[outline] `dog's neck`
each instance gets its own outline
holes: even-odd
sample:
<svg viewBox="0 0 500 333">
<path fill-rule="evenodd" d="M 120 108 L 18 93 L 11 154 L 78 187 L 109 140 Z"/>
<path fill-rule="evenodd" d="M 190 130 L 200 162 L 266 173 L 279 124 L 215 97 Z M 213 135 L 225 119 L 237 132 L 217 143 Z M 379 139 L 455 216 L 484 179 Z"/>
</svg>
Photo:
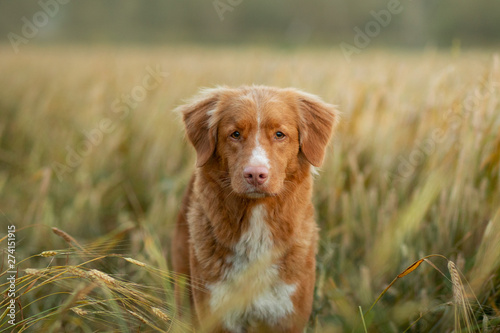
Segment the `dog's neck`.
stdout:
<svg viewBox="0 0 500 333">
<path fill-rule="evenodd" d="M 206 198 L 199 202 L 206 202 L 205 213 L 210 222 L 213 235 L 221 245 L 231 248 L 238 242 L 242 235 L 249 229 L 253 212 L 256 207 L 263 209 L 265 222 L 269 228 L 273 242 L 284 246 L 293 239 L 293 231 L 298 229 L 291 224 L 299 224 L 308 217 L 313 215 L 313 208 L 311 204 L 312 186 L 312 178 L 309 166 L 304 166 L 297 172 L 292 174 L 285 180 L 282 191 L 278 195 L 259 198 L 250 198 L 235 193 L 230 186 L 225 185 L 228 175 L 220 172 L 215 173 L 213 167 L 199 168 L 197 174 L 197 184 L 200 195 Z M 215 197 L 209 193 L 219 193 Z"/>
</svg>

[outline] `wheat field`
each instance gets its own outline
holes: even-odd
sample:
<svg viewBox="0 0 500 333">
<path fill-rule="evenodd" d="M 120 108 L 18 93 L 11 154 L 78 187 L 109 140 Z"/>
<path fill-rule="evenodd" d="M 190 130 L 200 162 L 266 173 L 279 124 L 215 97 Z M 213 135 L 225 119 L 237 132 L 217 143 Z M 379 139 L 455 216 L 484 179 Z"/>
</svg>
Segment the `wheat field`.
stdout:
<svg viewBox="0 0 500 333">
<path fill-rule="evenodd" d="M 321 96 L 324 100 L 337 105 L 343 115 L 324 164 L 315 181 L 314 201 L 321 230 L 313 311 L 308 332 L 500 332 L 500 55 L 485 51 L 436 50 L 412 51 L 365 50 L 348 63 L 337 48 L 308 50 L 182 46 L 158 48 L 60 46 L 26 48 L 16 55 L 5 45 L 0 50 L 0 245 L 3 251 L 0 278 L 0 332 L 183 332 L 192 330 L 189 317 L 177 317 L 172 294 L 175 277 L 169 270 L 169 244 L 180 200 L 195 163 L 195 154 L 185 139 L 179 117 L 171 111 L 203 87 L 222 85 L 263 84 L 283 87 L 292 86 Z M 8 255 L 15 254 L 16 283 L 10 284 Z M 15 226 L 15 253 L 9 250 L 8 226 Z M 11 299 L 15 305 L 15 321 L 11 321 Z M 14 288 L 15 297 L 7 296 Z"/>
</svg>

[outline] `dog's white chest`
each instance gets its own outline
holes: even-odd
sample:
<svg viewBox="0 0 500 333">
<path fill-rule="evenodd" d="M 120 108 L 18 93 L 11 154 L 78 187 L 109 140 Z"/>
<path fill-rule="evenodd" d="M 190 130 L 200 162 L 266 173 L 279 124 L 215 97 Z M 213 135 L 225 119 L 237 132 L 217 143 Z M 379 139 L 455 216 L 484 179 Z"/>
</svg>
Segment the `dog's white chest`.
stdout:
<svg viewBox="0 0 500 333">
<path fill-rule="evenodd" d="M 280 319 L 294 312 L 294 308 L 291 298 L 296 289 L 296 285 L 284 283 L 280 278 L 277 265 L 266 265 L 266 261 L 272 254 L 273 245 L 271 233 L 265 221 L 267 213 L 263 205 L 254 207 L 249 223 L 249 228 L 242 236 L 234 248 L 234 254 L 226 259 L 228 267 L 221 281 L 207 286 L 210 291 L 210 306 L 212 311 L 221 315 L 225 329 L 234 332 L 243 332 L 245 327 L 254 323 L 262 322 L 272 325 L 276 325 Z"/>
</svg>

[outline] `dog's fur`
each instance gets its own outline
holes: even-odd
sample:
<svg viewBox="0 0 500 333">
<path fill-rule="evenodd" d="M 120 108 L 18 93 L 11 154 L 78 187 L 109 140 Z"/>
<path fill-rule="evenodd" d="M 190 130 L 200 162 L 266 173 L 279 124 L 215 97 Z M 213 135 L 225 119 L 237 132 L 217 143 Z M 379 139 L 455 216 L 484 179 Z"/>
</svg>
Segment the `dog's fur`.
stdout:
<svg viewBox="0 0 500 333">
<path fill-rule="evenodd" d="M 204 289 L 191 287 L 191 298 L 200 325 L 231 299 L 246 295 L 244 306 L 225 309 L 215 331 L 230 332 L 247 332 L 264 328 L 272 332 L 302 332 L 310 316 L 315 278 L 315 257 L 318 235 L 311 198 L 313 168 L 321 165 L 337 116 L 333 106 L 325 103 L 316 96 L 291 88 L 283 89 L 261 86 L 246 86 L 234 89 L 222 87 L 203 91 L 189 103 L 180 107 L 186 129 L 187 136 L 197 152 L 197 167 L 187 189 L 177 223 L 172 245 L 173 267 L 175 271 L 190 277 L 192 285 L 201 284 Z M 259 287 L 255 290 L 236 290 L 232 287 L 239 277 L 244 277 L 252 268 L 257 266 Z M 256 265 L 267 257 L 270 261 L 265 265 Z"/>
</svg>

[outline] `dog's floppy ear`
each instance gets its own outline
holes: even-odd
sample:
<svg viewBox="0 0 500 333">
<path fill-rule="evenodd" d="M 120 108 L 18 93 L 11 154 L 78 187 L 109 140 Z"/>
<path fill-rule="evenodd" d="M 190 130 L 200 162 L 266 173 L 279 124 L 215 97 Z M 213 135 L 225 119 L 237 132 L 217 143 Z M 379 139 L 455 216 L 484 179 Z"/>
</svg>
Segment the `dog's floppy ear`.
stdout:
<svg viewBox="0 0 500 333">
<path fill-rule="evenodd" d="M 324 158 L 326 148 L 332 135 L 334 127 L 338 120 L 338 114 L 334 106 L 323 101 L 317 96 L 299 91 L 296 91 L 298 101 L 299 119 L 299 130 L 300 150 L 303 154 L 309 163 L 316 167 L 321 166 Z"/>
<path fill-rule="evenodd" d="M 197 155 L 197 167 L 201 167 L 206 164 L 215 151 L 217 136 L 217 125 L 214 119 L 217 109 L 217 105 L 222 92 L 221 88 L 203 90 L 200 94 L 195 97 L 188 103 L 177 108 L 176 111 L 182 114 L 187 136 L 189 140 L 195 148 Z"/>
</svg>

